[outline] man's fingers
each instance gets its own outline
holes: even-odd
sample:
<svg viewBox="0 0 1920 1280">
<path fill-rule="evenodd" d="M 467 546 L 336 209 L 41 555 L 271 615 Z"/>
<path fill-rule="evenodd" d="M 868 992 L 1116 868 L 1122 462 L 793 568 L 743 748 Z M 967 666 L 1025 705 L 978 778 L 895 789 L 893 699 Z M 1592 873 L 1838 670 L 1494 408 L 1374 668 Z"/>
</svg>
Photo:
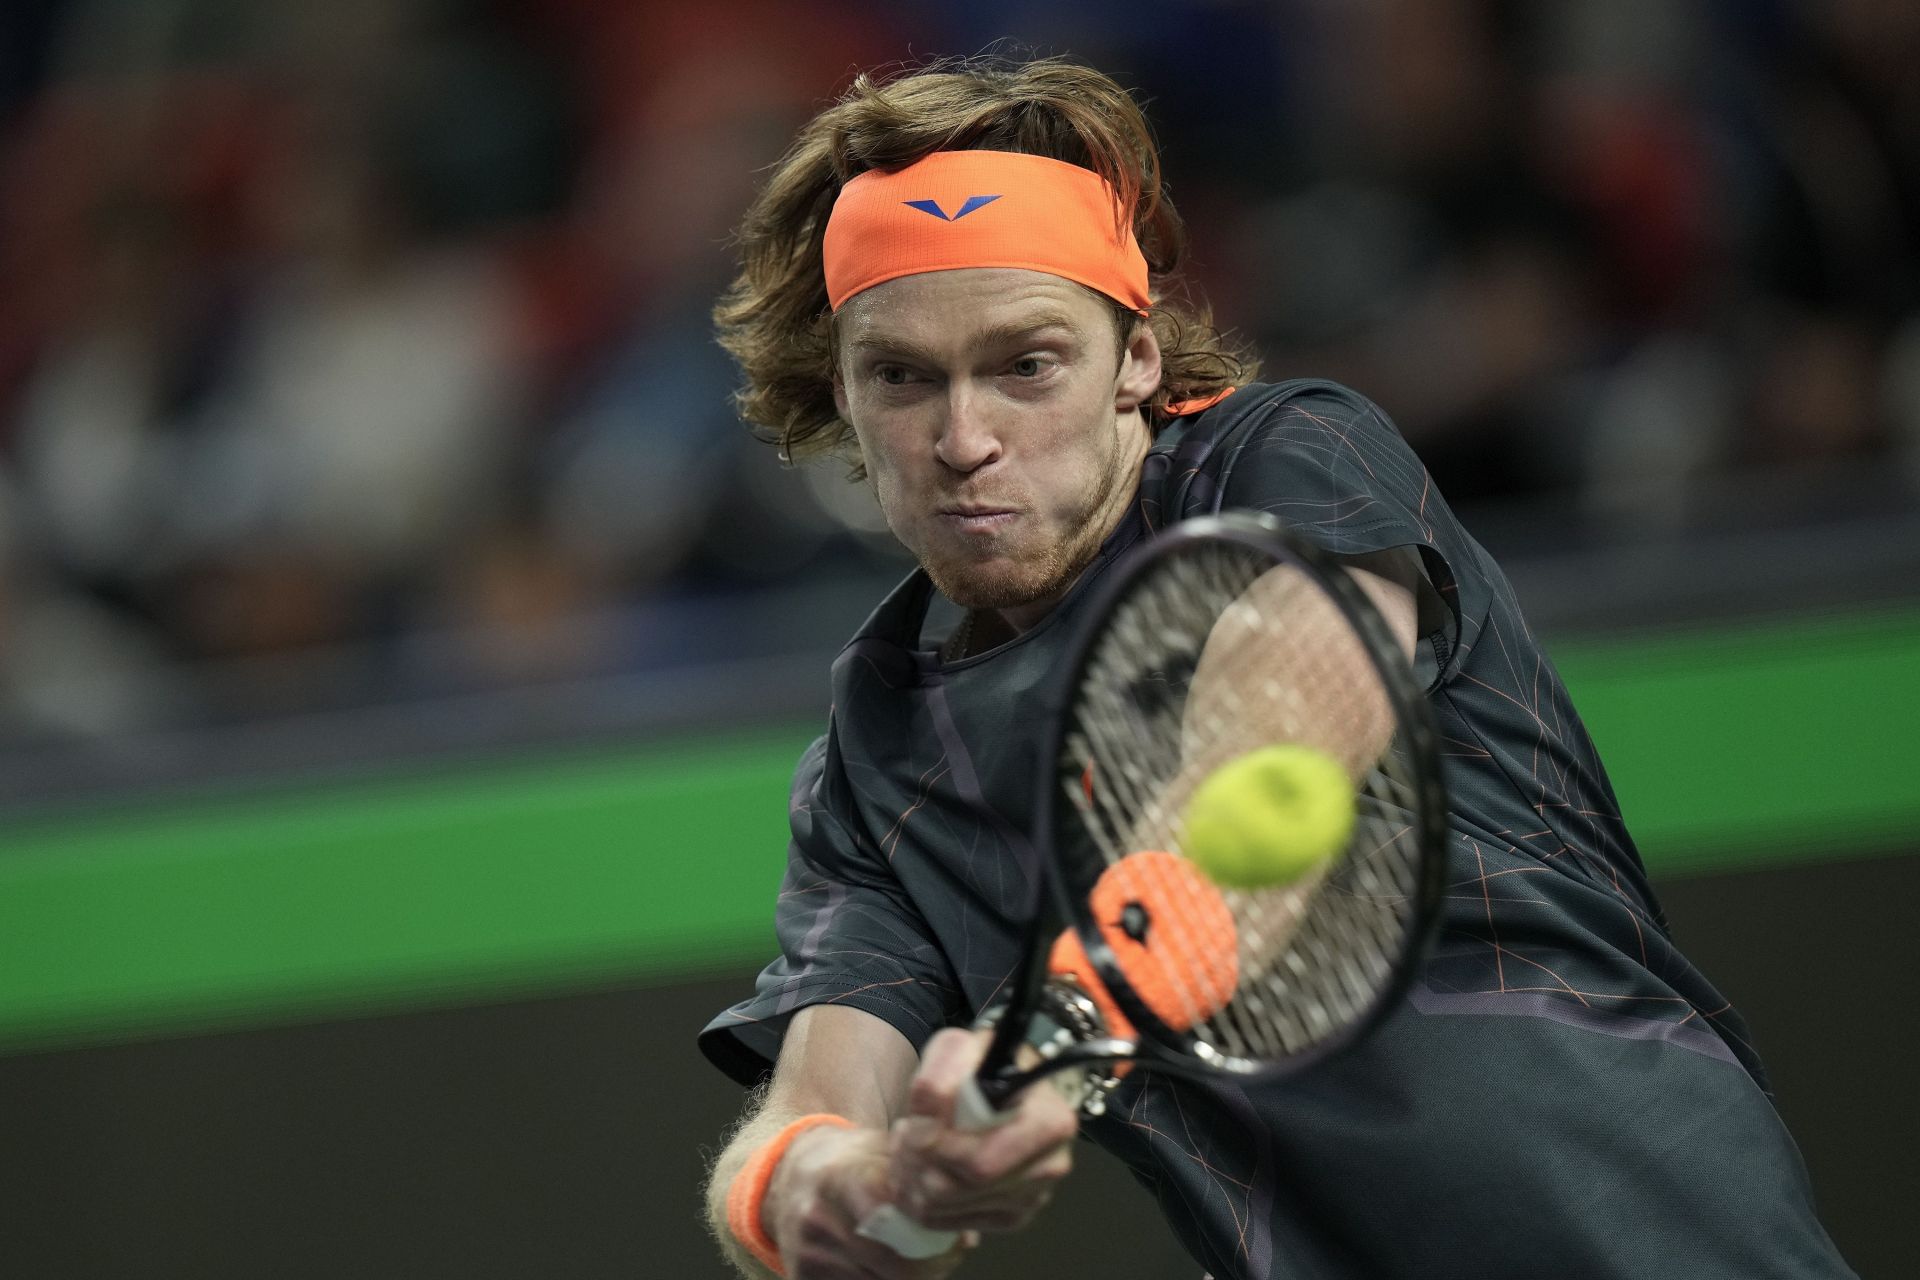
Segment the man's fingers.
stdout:
<svg viewBox="0 0 1920 1280">
<path fill-rule="evenodd" d="M 907 1113 L 895 1122 L 889 1135 L 890 1174 L 895 1204 L 912 1218 L 933 1229 L 1009 1230 L 1024 1226 L 1049 1202 L 1060 1179 L 1072 1168 L 1071 1147 L 1078 1130 L 1077 1110 L 1054 1088 L 1044 1083 L 1028 1088 L 994 1126 L 977 1131 L 954 1126 L 955 1099 L 977 1071 L 990 1036 L 956 1029 L 941 1032 L 929 1040 L 909 1091 Z"/>
<path fill-rule="evenodd" d="M 960 1088 L 978 1069 L 989 1039 L 988 1033 L 948 1027 L 935 1034 L 927 1043 L 909 1090 L 908 1109 L 910 1114 L 929 1117 L 945 1125 L 953 1122 L 954 1102 Z"/>
<path fill-rule="evenodd" d="M 960 1206 L 980 1204 L 1021 1196 L 1027 1187 L 1056 1184 L 1071 1172 L 1073 1156 L 1071 1148 L 1055 1148 L 1040 1154 L 1007 1176 L 988 1182 L 980 1180 L 964 1169 L 954 1170 L 931 1164 L 922 1169 L 908 1186 L 896 1188 L 895 1199 L 904 1206 L 908 1198 Z"/>
<path fill-rule="evenodd" d="M 973 1182 L 983 1185 L 1020 1178 L 1032 1165 L 1062 1151 L 1069 1151 L 1078 1128 L 1070 1115 L 1065 1118 L 1051 1117 L 1039 1120 L 1017 1120 L 1000 1129 L 981 1135 L 944 1135 L 927 1149 L 926 1156 L 930 1161 L 957 1172 Z"/>
<path fill-rule="evenodd" d="M 978 1232 L 967 1232 L 944 1254 L 925 1260 L 906 1259 L 879 1242 L 857 1235 L 857 1227 L 879 1206 L 892 1201 L 883 1146 L 864 1160 L 850 1150 L 812 1182 L 812 1193 L 795 1210 L 781 1242 L 782 1259 L 792 1280 L 942 1280 L 953 1272 L 979 1241 Z"/>
<path fill-rule="evenodd" d="M 909 1116 L 896 1123 L 890 1140 L 896 1178 L 923 1164 L 938 1167 L 963 1180 L 985 1184 L 1019 1176 L 1027 1168 L 1070 1146 L 1078 1131 L 1078 1114 L 1057 1091 L 1043 1084 L 1028 1090 L 1004 1122 L 992 1129 L 975 1132 L 951 1129 L 926 1116 Z"/>
<path fill-rule="evenodd" d="M 984 1232 L 1005 1233 L 1024 1229 L 1038 1217 L 1051 1201 L 1051 1193 L 1014 1203 L 1000 1204 L 950 1213 L 930 1212 L 925 1225 L 932 1229 L 956 1230 L 964 1226 Z"/>
<path fill-rule="evenodd" d="M 926 1118 L 910 1118 L 896 1127 L 892 1165 L 895 1201 L 911 1217 L 929 1227 L 948 1230 L 964 1227 L 1001 1231 L 1024 1227 L 1050 1201 L 1059 1182 L 1072 1168 L 1072 1140 L 1077 1131 L 1074 1113 L 1056 1094 L 1055 1104 L 1016 1109 L 1006 1126 L 978 1134 L 949 1130 Z"/>
<path fill-rule="evenodd" d="M 782 1256 L 790 1280 L 814 1280 L 818 1277 L 829 1277 L 833 1280 L 942 1280 L 953 1273 L 980 1241 L 978 1231 L 963 1232 L 951 1250 L 933 1258 L 916 1260 L 904 1258 L 882 1244 L 862 1238 L 826 1233 L 803 1240 L 790 1256 Z"/>
<path fill-rule="evenodd" d="M 1071 1170 L 1071 1153 L 1059 1151 L 1032 1166 L 1016 1181 L 1000 1183 L 984 1189 L 934 1168 L 928 1170 L 910 1186 L 900 1189 L 897 1202 L 902 1211 L 927 1227 L 948 1230 L 966 1227 L 997 1231 L 1022 1226 L 1051 1200 L 1061 1179 Z"/>
</svg>

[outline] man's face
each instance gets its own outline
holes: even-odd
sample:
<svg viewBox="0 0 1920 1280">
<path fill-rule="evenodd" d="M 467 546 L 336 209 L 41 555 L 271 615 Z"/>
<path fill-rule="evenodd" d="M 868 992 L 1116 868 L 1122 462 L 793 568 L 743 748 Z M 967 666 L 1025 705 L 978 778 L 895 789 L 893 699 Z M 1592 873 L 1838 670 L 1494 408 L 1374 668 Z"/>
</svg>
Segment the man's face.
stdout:
<svg viewBox="0 0 1920 1280">
<path fill-rule="evenodd" d="M 888 526 L 950 599 L 969 608 L 998 610 L 1020 629 L 1032 625 L 1063 595 L 1125 512 L 1150 439 L 1137 409 L 1160 385 L 1160 352 L 1148 326 L 1138 326 L 1122 352 L 1111 305 L 1077 284 L 1033 270 L 981 268 L 916 274 L 875 286 L 850 300 L 840 313 L 835 396 L 841 415 L 852 425 Z"/>
</svg>

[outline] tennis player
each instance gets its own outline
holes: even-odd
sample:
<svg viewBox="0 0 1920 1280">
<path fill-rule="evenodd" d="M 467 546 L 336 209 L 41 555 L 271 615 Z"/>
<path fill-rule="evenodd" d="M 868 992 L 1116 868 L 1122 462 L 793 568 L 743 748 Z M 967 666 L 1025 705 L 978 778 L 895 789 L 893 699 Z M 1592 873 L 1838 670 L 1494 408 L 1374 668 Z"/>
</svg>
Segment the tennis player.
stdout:
<svg viewBox="0 0 1920 1280">
<path fill-rule="evenodd" d="M 791 794 L 790 864 L 775 912 L 781 950 L 750 995 L 712 1020 L 700 1042 L 714 1063 L 756 1092 L 710 1174 L 709 1221 L 742 1274 L 812 1280 L 946 1276 L 981 1233 L 1025 1226 L 1069 1169 L 1081 1133 L 1129 1164 L 1199 1264 L 1220 1280 L 1266 1277 L 1830 1277 L 1850 1275 L 1816 1218 L 1801 1160 L 1773 1107 L 1744 1023 L 1673 945 L 1592 743 L 1496 565 L 1456 520 L 1405 442 L 1375 406 L 1345 387 L 1302 378 L 1269 384 L 1179 296 L 1182 236 L 1142 114 L 1124 91 L 1094 70 L 1048 62 L 947 64 L 879 83 L 866 77 L 805 127 L 745 217 L 739 275 L 717 312 L 721 339 L 744 369 L 743 411 L 787 457 L 849 456 L 920 567 L 881 603 L 836 661 L 827 731 L 801 756 Z M 1023 831 L 1042 769 L 1028 741 L 1077 608 L 1117 555 L 1175 521 L 1227 508 L 1269 511 L 1346 563 L 1399 633 L 1448 739 L 1453 884 L 1438 948 L 1403 1006 L 1360 1046 L 1305 1075 L 1258 1089 L 1131 1073 L 1099 1118 L 1080 1120 L 1050 1087 L 1029 1089 L 1009 1123 L 980 1134 L 953 1127 L 954 1095 L 982 1050 L 970 1025 L 1014 968 L 1035 870 Z M 879 1204 L 962 1236 L 945 1256 L 910 1262 L 857 1231 Z"/>
</svg>

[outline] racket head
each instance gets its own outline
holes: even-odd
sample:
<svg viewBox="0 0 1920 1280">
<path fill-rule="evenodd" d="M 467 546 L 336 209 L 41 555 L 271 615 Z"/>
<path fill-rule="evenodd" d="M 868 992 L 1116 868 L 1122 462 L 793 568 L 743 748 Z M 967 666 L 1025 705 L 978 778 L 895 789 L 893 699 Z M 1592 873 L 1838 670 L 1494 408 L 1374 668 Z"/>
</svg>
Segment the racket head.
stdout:
<svg viewBox="0 0 1920 1280">
<path fill-rule="evenodd" d="M 1117 1057 L 1115 1038 L 1134 1043 L 1126 1056 L 1175 1073 L 1259 1077 L 1297 1072 L 1360 1040 L 1392 1011 L 1411 983 L 1435 931 L 1445 878 L 1446 802 L 1433 712 L 1398 642 L 1365 591 L 1333 558 L 1263 514 L 1233 513 L 1184 522 L 1132 550 L 1090 598 L 1048 711 L 1035 830 L 1058 920 L 1072 930 L 1105 993 L 1109 1038 L 1069 1050 L 1055 1061 Z M 1355 819 L 1346 845 L 1309 877 L 1282 887 L 1243 889 L 1215 885 L 1183 860 L 1183 802 L 1199 779 L 1249 749 L 1343 733 L 1341 698 L 1269 714 L 1256 690 L 1236 683 L 1277 677 L 1359 693 L 1360 740 L 1382 743 L 1376 764 L 1355 765 Z M 1239 676 L 1234 646 L 1251 641 L 1265 657 Z M 1137 872 L 1145 854 L 1184 863 L 1175 875 L 1159 860 L 1144 880 Z M 1046 980 L 1045 965 L 1035 963 L 1022 976 L 1029 989 Z M 1219 938 L 1221 913 L 1231 915 L 1233 938 Z M 1235 948 L 1235 963 L 1221 964 L 1220 946 Z"/>
</svg>

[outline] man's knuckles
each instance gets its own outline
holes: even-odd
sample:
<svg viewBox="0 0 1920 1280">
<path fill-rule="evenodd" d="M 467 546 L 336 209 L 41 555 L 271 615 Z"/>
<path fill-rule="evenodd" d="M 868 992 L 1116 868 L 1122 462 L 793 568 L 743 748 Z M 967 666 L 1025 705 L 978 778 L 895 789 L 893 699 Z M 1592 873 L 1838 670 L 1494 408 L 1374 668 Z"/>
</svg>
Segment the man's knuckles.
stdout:
<svg viewBox="0 0 1920 1280">
<path fill-rule="evenodd" d="M 1062 1101 L 1060 1106 L 1037 1106 L 1024 1111 L 1021 1118 L 1022 1128 L 1033 1134 L 1035 1145 L 1056 1146 L 1070 1143 L 1078 1135 L 1078 1115 Z"/>
<path fill-rule="evenodd" d="M 959 1081 L 923 1074 L 914 1077 L 909 1089 L 908 1108 L 913 1117 L 932 1117 L 944 1121 L 952 1117 Z"/>
<path fill-rule="evenodd" d="M 1025 1187 L 1019 1196 L 1003 1196 L 954 1204 L 930 1203 L 915 1215 L 915 1219 L 930 1228 L 946 1230 L 1009 1231 L 1024 1227 L 1034 1220 L 1053 1198 L 1053 1187 Z"/>
</svg>

